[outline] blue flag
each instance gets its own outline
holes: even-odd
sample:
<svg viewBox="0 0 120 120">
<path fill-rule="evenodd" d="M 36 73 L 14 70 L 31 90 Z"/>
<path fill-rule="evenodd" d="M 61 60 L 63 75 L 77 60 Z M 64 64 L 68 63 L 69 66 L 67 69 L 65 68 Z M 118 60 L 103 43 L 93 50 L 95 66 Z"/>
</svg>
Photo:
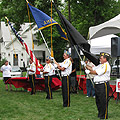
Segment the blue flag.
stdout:
<svg viewBox="0 0 120 120">
<path fill-rule="evenodd" d="M 62 38 L 66 39 L 67 40 L 68 40 L 67 35 L 67 33 L 65 33 L 61 26 L 54 20 L 52 19 L 51 21 L 51 17 L 46 14 L 40 10 L 32 6 L 28 3 L 28 5 L 31 11 L 37 25 L 39 30 L 43 29 L 52 25 L 56 25 L 57 29 L 59 32 Z"/>
</svg>

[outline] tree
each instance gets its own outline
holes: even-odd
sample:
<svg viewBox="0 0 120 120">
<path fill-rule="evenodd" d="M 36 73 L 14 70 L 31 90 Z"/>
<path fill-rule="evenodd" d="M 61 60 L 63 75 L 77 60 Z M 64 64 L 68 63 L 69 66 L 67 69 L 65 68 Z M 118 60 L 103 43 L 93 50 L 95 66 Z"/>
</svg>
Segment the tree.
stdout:
<svg viewBox="0 0 120 120">
<path fill-rule="evenodd" d="M 20 29 L 20 25 L 24 23 L 25 22 L 29 22 L 27 8 L 27 4 L 25 0 L 3 0 L 1 4 L 0 5 L 0 12 L 3 14 L 0 14 L 1 19 L 5 21 L 6 21 L 4 17 L 5 16 L 7 16 L 11 22 L 15 23 L 15 25 L 14 26 L 17 31 Z M 55 57 L 59 60 L 61 60 L 63 52 L 63 50 L 66 46 L 66 41 L 61 39 L 61 38 L 57 31 L 56 27 L 53 27 L 53 50 L 54 50 L 56 54 L 55 53 Z M 48 15 L 51 16 L 51 5 L 50 0 L 28 0 L 30 4 L 31 3 L 34 6 L 42 11 Z M 47 40 L 49 47 L 50 45 L 50 37 L 51 33 L 50 31 L 50 27 L 43 29 L 42 31 L 44 35 L 46 40 Z M 39 33 L 37 33 L 38 45 L 42 44 L 43 42 L 43 41 Z M 55 13 L 55 11 L 53 8 L 53 17 L 56 21 L 60 21 L 59 20 Z M 61 0 L 55 0 L 55 2 L 56 4 L 61 6 Z M 35 22 L 31 13 L 30 11 L 30 14 L 31 22 Z M 56 52 L 58 49 L 59 51 L 59 56 Z"/>
<path fill-rule="evenodd" d="M 71 5 L 71 22 L 82 35 L 87 39 L 88 31 L 90 26 L 92 26 L 97 25 L 106 21 L 112 18 L 120 13 L 120 7 L 119 9 L 120 4 L 119 0 L 118 2 L 114 0 L 72 0 L 70 7 Z"/>
<path fill-rule="evenodd" d="M 120 3 L 120 2 L 115 0 L 65 0 L 64 5 L 61 4 L 61 0 L 54 0 L 54 1 L 64 16 L 68 19 L 77 30 L 87 39 L 89 28 L 91 26 L 97 25 L 106 21 L 112 18 L 120 13 L 120 7 L 119 9 Z M 18 30 L 20 29 L 20 25 L 24 23 L 25 22 L 29 22 L 27 10 L 26 0 L 2 0 L 1 4 L 0 5 L 0 17 L 3 21 L 4 20 L 4 16 L 7 16 L 14 24 L 15 22 L 15 29 Z M 32 5 L 41 10 L 50 16 L 51 12 L 51 7 L 50 0 L 28 0 Z M 53 27 L 53 48 L 55 52 L 55 54 L 58 50 L 62 50 L 61 51 L 66 48 L 66 46 L 67 42 L 61 39 L 55 27 Z M 42 31 L 48 43 L 50 44 L 50 26 Z M 60 20 L 53 6 L 53 17 L 59 24 L 60 22 Z M 40 44 L 43 42 L 40 35 L 38 35 L 39 43 Z M 31 18 L 31 22 L 35 22 L 31 14 L 31 12 L 30 11 Z M 62 53 L 58 54 L 62 56 Z M 60 58 L 61 57 L 57 58 L 60 59 Z"/>
<path fill-rule="evenodd" d="M 11 21 L 16 24 L 15 25 L 14 27 L 17 29 L 15 30 L 19 30 L 20 29 L 20 25 L 24 23 L 25 22 L 29 22 L 27 8 L 27 4 L 26 0 L 2 0 L 2 1 L 0 5 L 1 16 L 0 16 L 2 20 L 4 20 L 4 16 L 7 16 L 10 20 Z M 30 4 L 31 4 L 36 7 L 50 16 L 51 8 L 50 0 L 28 0 Z M 57 4 L 60 5 L 60 0 L 56 0 Z M 33 17 L 32 17 L 31 18 L 31 22 L 35 21 L 34 20 Z M 31 14 L 31 11 L 30 14 L 32 16 Z M 53 13 L 54 15 L 54 12 Z"/>
</svg>

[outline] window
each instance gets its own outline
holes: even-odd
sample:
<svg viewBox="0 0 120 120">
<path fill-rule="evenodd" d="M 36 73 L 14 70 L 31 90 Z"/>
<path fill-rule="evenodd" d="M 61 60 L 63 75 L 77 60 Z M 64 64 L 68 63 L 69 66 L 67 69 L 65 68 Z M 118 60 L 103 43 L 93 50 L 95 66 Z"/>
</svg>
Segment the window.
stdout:
<svg viewBox="0 0 120 120">
<path fill-rule="evenodd" d="M 45 51 L 41 51 L 37 50 L 39 51 L 34 51 L 34 55 L 35 55 L 37 59 L 44 63 L 45 61 Z"/>
</svg>

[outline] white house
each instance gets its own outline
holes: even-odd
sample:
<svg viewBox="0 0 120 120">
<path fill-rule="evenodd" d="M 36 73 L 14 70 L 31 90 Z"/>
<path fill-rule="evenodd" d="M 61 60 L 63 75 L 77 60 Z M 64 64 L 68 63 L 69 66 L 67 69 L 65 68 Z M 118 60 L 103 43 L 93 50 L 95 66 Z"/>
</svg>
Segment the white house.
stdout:
<svg viewBox="0 0 120 120">
<path fill-rule="evenodd" d="M 5 58 L 10 62 L 11 66 L 16 66 L 23 67 L 24 62 L 25 63 L 25 67 L 27 67 L 28 63 L 29 57 L 26 51 L 19 41 L 12 32 L 10 28 L 8 27 L 10 26 L 6 26 L 5 22 L 1 22 L 0 27 L 0 47 L 1 59 L 4 59 Z M 21 25 L 21 28 L 19 32 L 21 36 L 29 48 L 30 49 L 32 50 L 32 37 L 31 32 L 29 25 L 30 27 L 29 23 L 24 23 L 26 24 Z M 45 63 L 45 60 L 48 55 L 49 57 L 49 53 L 44 43 L 38 46 L 37 44 L 34 44 L 34 53 L 37 59 L 41 61 L 42 64 Z M 32 28 L 33 39 L 34 37 L 33 41 L 36 41 L 35 33 L 38 31 L 34 29 L 38 26 L 34 26 L 33 30 Z M 16 54 L 16 59 L 15 57 Z"/>
</svg>

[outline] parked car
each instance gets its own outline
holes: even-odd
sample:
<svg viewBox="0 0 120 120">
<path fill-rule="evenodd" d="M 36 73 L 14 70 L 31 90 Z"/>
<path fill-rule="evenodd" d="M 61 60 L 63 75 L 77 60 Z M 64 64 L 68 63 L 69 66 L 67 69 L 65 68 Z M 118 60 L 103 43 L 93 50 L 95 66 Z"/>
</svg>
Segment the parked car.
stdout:
<svg viewBox="0 0 120 120">
<path fill-rule="evenodd" d="M 13 68 L 12 66 L 11 75 L 12 79 L 14 77 L 22 77 L 22 71 L 18 66 L 14 66 Z"/>
<path fill-rule="evenodd" d="M 112 70 L 112 74 L 117 74 L 117 58 L 113 63 Z M 118 69 L 119 67 L 119 74 L 120 72 L 120 58 L 118 62 L 119 62 Z"/>
</svg>

